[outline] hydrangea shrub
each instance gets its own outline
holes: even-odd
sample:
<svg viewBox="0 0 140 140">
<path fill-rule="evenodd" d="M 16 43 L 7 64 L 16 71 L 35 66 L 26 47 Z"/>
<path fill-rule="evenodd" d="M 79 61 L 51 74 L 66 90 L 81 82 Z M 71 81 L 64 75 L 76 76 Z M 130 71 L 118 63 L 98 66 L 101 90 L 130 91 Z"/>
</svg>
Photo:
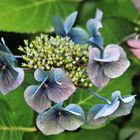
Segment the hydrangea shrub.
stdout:
<svg viewBox="0 0 140 140">
<path fill-rule="evenodd" d="M 17 88 L 24 81 L 24 68 L 33 69 L 34 71 L 34 77 L 38 84 L 29 85 L 25 90 L 24 95 L 26 103 L 35 111 L 39 114 L 36 119 L 36 124 L 39 130 L 45 135 L 49 135 L 58 134 L 66 130 L 69 131 L 73 131 L 85 124 L 91 126 L 104 124 L 109 119 L 127 115 L 130 113 L 135 102 L 135 95 L 131 95 L 121 96 L 121 91 L 114 91 L 111 96 L 113 98 L 110 100 L 94 92 L 92 87 L 97 87 L 101 91 L 108 84 L 111 79 L 114 79 L 123 75 L 130 65 L 130 63 L 123 48 L 117 44 L 110 44 L 104 47 L 104 41 L 99 28 L 103 27 L 101 22 L 103 15 L 102 11 L 97 9 L 95 18 L 89 19 L 86 24 L 87 26 L 88 32 L 79 27 L 74 27 L 78 12 L 74 12 L 68 16 L 64 22 L 60 18 L 55 16 L 53 20 L 53 25 L 55 30 L 56 36 L 50 36 L 42 34 L 30 42 L 25 40 L 25 47 L 20 46 L 19 49 L 23 53 L 22 58 L 25 62 L 21 64 L 23 68 L 17 68 L 15 65 L 17 61 L 16 58 L 20 58 L 19 56 L 14 56 L 7 47 L 3 39 L 0 45 L 0 65 L 1 69 L 0 74 L 0 92 L 5 95 L 9 92 Z M 88 113 L 86 115 L 83 110 L 78 104 L 70 104 L 64 107 L 64 102 L 75 93 L 77 87 L 82 88 L 94 96 L 106 102 L 105 104 L 97 104 L 90 108 Z"/>
</svg>

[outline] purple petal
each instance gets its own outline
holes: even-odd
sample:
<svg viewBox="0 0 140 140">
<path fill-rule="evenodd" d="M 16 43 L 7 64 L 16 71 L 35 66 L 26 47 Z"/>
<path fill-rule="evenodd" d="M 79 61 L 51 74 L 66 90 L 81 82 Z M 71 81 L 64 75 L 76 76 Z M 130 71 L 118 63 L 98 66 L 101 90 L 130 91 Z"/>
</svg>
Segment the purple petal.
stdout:
<svg viewBox="0 0 140 140">
<path fill-rule="evenodd" d="M 39 68 L 35 70 L 34 75 L 35 79 L 40 82 L 43 82 L 46 78 L 47 80 L 48 74 L 48 72 L 47 71 L 43 71 L 43 70 Z"/>
<path fill-rule="evenodd" d="M 103 66 L 98 64 L 99 63 L 93 62 L 91 63 L 89 63 L 87 71 L 88 74 L 90 79 L 94 85 L 100 89 L 101 89 L 108 84 L 109 80 L 110 79 L 106 76 L 105 75 L 103 71 Z"/>
<path fill-rule="evenodd" d="M 50 107 L 51 103 L 49 99 L 48 98 L 47 94 L 47 90 L 42 88 L 41 86 L 36 85 L 32 85 L 28 87 L 27 87 L 24 93 L 25 100 L 27 103 L 31 108 L 39 113 L 42 112 Z"/>
<path fill-rule="evenodd" d="M 120 76 L 127 70 L 130 65 L 130 63 L 128 59 L 127 58 L 126 54 L 122 48 L 120 47 L 119 47 L 121 54 L 118 61 L 109 63 L 104 65 L 104 72 L 107 77 L 111 78 L 115 78 Z"/>
<path fill-rule="evenodd" d="M 111 44 L 107 46 L 104 51 L 103 58 L 108 60 L 108 62 L 116 61 L 119 60 L 120 55 L 121 55 L 120 51 L 120 47 L 118 45 L 114 44 Z"/>
<path fill-rule="evenodd" d="M 56 68 L 54 71 L 54 78 L 55 82 L 50 83 L 49 86 L 48 91 L 48 95 L 49 99 L 57 103 L 61 102 L 69 98 L 76 89 L 76 88 L 69 78 L 68 77 L 64 71 L 59 68 Z"/>
<path fill-rule="evenodd" d="M 42 131 L 44 135 L 51 135 L 58 134 L 64 131 L 65 129 L 61 127 L 59 123 L 58 122 L 58 117 L 57 110 L 56 110 L 53 108 L 49 110 L 38 115 L 37 118 L 36 122 L 37 126 L 41 131 L 41 133 Z"/>
<path fill-rule="evenodd" d="M 99 58 L 100 60 L 100 50 L 96 48 L 91 48 L 89 51 L 89 63 L 92 63 L 94 60 L 95 59 Z"/>
<path fill-rule="evenodd" d="M 0 82 L 0 90 L 3 95 L 5 95 L 9 92 L 16 89 L 17 87 L 21 85 L 24 79 L 24 73 L 23 69 L 19 68 L 12 68 L 10 69 L 5 71 L 1 71 L 0 78 L 1 79 Z M 16 76 L 14 73 L 15 71 L 17 74 Z"/>
</svg>

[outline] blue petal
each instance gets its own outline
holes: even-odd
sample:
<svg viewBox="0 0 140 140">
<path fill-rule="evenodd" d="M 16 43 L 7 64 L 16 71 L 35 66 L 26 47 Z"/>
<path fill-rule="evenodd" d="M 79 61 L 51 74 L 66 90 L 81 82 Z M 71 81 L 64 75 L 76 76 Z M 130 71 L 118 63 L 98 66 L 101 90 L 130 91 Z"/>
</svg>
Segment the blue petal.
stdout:
<svg viewBox="0 0 140 140">
<path fill-rule="evenodd" d="M 94 36 L 89 39 L 89 44 L 93 46 L 95 45 L 101 47 L 102 49 L 104 41 L 103 40 L 102 36 L 99 34 L 96 33 L 93 35 Z"/>
<path fill-rule="evenodd" d="M 71 104 L 69 105 L 64 109 L 66 110 L 61 111 L 61 114 L 59 118 L 59 124 L 64 128 L 67 130 L 71 130 L 69 131 L 75 130 L 80 127 L 80 126 L 84 124 L 85 120 L 84 113 L 81 107 L 75 104 Z"/>
<path fill-rule="evenodd" d="M 84 113 L 83 109 L 79 106 L 75 104 L 71 104 L 69 105 L 64 109 L 67 110 L 69 112 L 81 117 L 82 120 L 85 120 Z"/>
<path fill-rule="evenodd" d="M 123 97 L 121 97 L 121 95 L 120 91 L 115 91 L 114 93 L 113 91 L 112 98 L 113 100 L 117 99 L 120 100 L 120 104 L 118 108 L 110 117 L 118 117 L 122 116 L 127 115 L 130 113 L 135 102 L 135 95 Z"/>
<path fill-rule="evenodd" d="M 55 16 L 53 19 L 53 24 L 55 31 L 55 33 L 63 37 L 67 36 L 66 35 L 64 28 L 63 22 L 61 20 L 58 16 Z"/>
<path fill-rule="evenodd" d="M 3 95 L 5 95 L 9 92 L 16 89 L 20 84 L 21 86 L 22 81 L 23 83 L 24 77 L 24 73 L 23 69 L 19 68 L 14 68 L 11 66 L 9 66 L 8 69 L 4 70 L 1 70 L 0 73 L 0 90 Z"/>
<path fill-rule="evenodd" d="M 38 115 L 37 118 L 36 122 L 37 126 L 41 131 L 42 133 L 43 131 L 43 134 L 47 135 L 51 135 L 58 134 L 64 131 L 65 129 L 61 127 L 58 121 L 58 115 L 59 117 L 58 113 L 58 110 L 57 110 L 54 108 L 51 109 Z"/>
<path fill-rule="evenodd" d="M 51 99 L 53 101 L 57 103 L 61 102 L 69 98 L 69 96 L 71 96 L 76 89 L 76 87 L 74 85 L 63 70 L 59 68 L 57 68 L 53 71 L 52 72 L 54 75 L 54 80 L 51 80 L 50 84 L 49 82 L 48 95 L 49 99 Z"/>
<path fill-rule="evenodd" d="M 75 23 L 78 12 L 76 11 L 72 13 L 66 18 L 66 20 L 64 24 L 64 29 L 66 33 L 67 34 L 68 34 L 74 24 Z"/>
<path fill-rule="evenodd" d="M 27 103 L 31 108 L 39 113 L 40 113 L 49 108 L 51 104 L 50 100 L 48 98 L 47 94 L 47 90 L 42 87 L 42 85 L 40 86 L 36 85 L 32 85 L 28 87 L 27 87 L 24 93 L 25 100 Z"/>
<path fill-rule="evenodd" d="M 87 27 L 88 29 L 91 33 L 93 36 L 97 31 L 98 33 L 98 31 L 102 26 L 101 22 L 95 19 L 89 19 L 87 22 Z"/>
<path fill-rule="evenodd" d="M 99 21 L 101 21 L 103 16 L 103 12 L 99 9 L 97 9 L 96 12 L 95 19 Z"/>
<path fill-rule="evenodd" d="M 89 111 L 87 117 L 87 121 L 89 125 L 99 125 L 104 123 L 107 119 L 106 117 L 102 117 L 97 119 L 94 119 L 95 115 L 106 105 L 104 104 L 100 104 L 93 106 Z"/>
<path fill-rule="evenodd" d="M 39 68 L 35 70 L 34 75 L 35 79 L 40 82 L 44 82 L 43 81 L 48 78 L 49 72 L 45 71 L 43 71 L 43 70 Z"/>
<path fill-rule="evenodd" d="M 130 114 L 130 113 L 135 102 L 135 99 L 134 99 L 128 103 L 121 102 L 119 108 L 109 117 L 117 117 L 124 116 Z"/>
<path fill-rule="evenodd" d="M 76 28 L 72 28 L 69 35 L 72 41 L 76 43 L 85 44 L 88 42 L 89 38 L 89 37 L 86 31 L 81 28 L 75 27 Z"/>
<path fill-rule="evenodd" d="M 120 104 L 120 101 L 118 100 L 113 101 L 111 104 L 109 104 L 104 106 L 96 115 L 94 119 L 97 119 L 102 117 L 106 117 L 112 115 L 118 108 Z"/>
</svg>

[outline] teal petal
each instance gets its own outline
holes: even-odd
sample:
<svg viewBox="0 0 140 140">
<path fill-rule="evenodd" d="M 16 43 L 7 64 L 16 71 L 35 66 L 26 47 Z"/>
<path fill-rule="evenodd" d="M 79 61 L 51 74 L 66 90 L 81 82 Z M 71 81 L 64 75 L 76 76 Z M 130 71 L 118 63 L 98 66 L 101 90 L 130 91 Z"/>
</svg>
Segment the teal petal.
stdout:
<svg viewBox="0 0 140 140">
<path fill-rule="evenodd" d="M 64 28 L 64 25 L 60 18 L 57 16 L 56 15 L 53 19 L 53 24 L 55 31 L 55 33 L 62 36 L 63 37 L 67 36 L 66 35 Z"/>
<path fill-rule="evenodd" d="M 43 70 L 39 68 L 35 70 L 34 75 L 35 79 L 39 82 L 43 82 L 44 80 L 48 78 L 49 72 L 45 71 L 43 71 Z"/>
<path fill-rule="evenodd" d="M 64 29 L 66 33 L 67 34 L 68 34 L 75 22 L 77 17 L 78 12 L 76 11 L 72 13 L 66 18 L 64 25 Z"/>
<path fill-rule="evenodd" d="M 89 38 L 89 37 L 86 31 L 81 28 L 77 27 L 73 28 L 72 28 L 69 34 L 71 40 L 76 43 L 85 44 L 88 42 Z"/>
</svg>

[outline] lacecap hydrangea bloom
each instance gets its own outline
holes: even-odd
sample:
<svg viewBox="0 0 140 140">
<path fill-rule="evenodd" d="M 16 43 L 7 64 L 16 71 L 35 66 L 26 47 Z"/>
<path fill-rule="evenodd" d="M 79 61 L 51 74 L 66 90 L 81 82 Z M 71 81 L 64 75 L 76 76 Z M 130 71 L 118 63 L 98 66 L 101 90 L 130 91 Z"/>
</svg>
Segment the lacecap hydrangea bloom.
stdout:
<svg viewBox="0 0 140 140">
<path fill-rule="evenodd" d="M 25 61 L 22 65 L 23 66 L 31 69 L 35 69 L 34 78 L 40 83 L 37 85 L 32 85 L 26 88 L 24 95 L 25 96 L 25 100 L 30 107 L 38 113 L 36 122 L 38 129 L 42 131 L 46 135 L 58 134 L 66 130 L 71 131 L 75 130 L 85 123 L 89 125 L 99 125 L 106 122 L 109 119 L 116 117 L 123 116 L 129 114 L 134 104 L 135 100 L 135 95 L 122 97 L 120 91 L 113 92 L 111 101 L 96 93 L 89 89 L 90 87 L 95 86 L 100 90 L 107 85 L 110 79 L 116 78 L 122 75 L 128 68 L 130 64 L 125 52 L 122 47 L 116 44 L 111 44 L 104 48 L 103 38 L 100 31 L 99 31 L 102 26 L 101 19 L 102 21 L 103 13 L 98 9 L 97 9 L 95 17 L 87 21 L 87 27 L 89 34 L 81 28 L 77 27 L 72 27 L 75 23 L 78 12 L 74 12 L 68 16 L 64 22 L 58 17 L 54 17 L 53 23 L 56 34 L 56 36 L 50 36 L 42 34 L 38 36 L 31 42 L 25 41 L 25 47 L 19 47 L 20 52 L 21 51 L 25 53 L 22 56 Z M 68 105 L 64 108 L 62 108 L 62 104 L 76 91 L 76 86 L 88 91 L 96 97 L 102 100 L 107 102 L 107 104 L 98 104 L 92 107 L 88 113 L 86 119 L 85 118 L 83 109 L 79 105 L 73 104 Z"/>
<path fill-rule="evenodd" d="M 29 43 L 30 42 L 26 41 L 26 47 L 20 47 L 19 49 L 26 54 L 23 55 L 23 58 L 26 62 L 21 66 L 26 67 L 33 69 L 41 68 L 42 69 L 48 71 L 54 68 L 62 68 L 67 74 L 74 84 L 76 86 L 83 87 L 81 86 L 87 87 L 91 87 L 92 85 L 86 71 L 86 66 L 84 65 L 88 63 L 88 55 L 89 45 L 87 44 L 76 44 L 72 41 L 71 41 L 69 37 L 65 37 L 65 38 L 59 36 L 53 37 L 49 37 L 46 35 L 41 34 L 41 36 L 36 37 L 36 39 Z"/>
</svg>

